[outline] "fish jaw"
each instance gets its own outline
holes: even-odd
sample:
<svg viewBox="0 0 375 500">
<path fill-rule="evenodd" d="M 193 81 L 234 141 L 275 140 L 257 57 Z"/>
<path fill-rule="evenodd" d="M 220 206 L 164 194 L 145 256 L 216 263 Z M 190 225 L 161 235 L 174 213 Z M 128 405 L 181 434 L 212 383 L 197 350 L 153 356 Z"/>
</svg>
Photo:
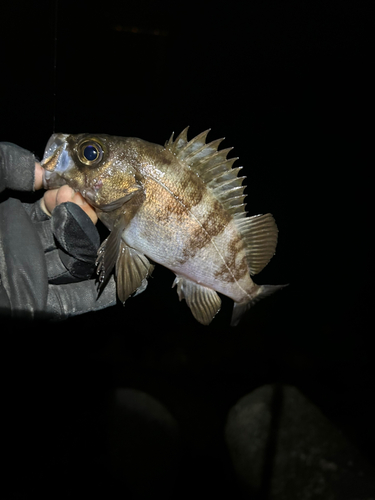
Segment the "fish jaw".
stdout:
<svg viewBox="0 0 375 500">
<path fill-rule="evenodd" d="M 69 134 L 56 133 L 51 136 L 47 144 L 41 164 L 44 169 L 43 178 L 43 187 L 46 189 L 51 189 L 59 187 L 66 184 L 67 182 L 65 178 L 68 171 L 74 168 L 74 162 L 67 149 L 67 140 Z"/>
</svg>

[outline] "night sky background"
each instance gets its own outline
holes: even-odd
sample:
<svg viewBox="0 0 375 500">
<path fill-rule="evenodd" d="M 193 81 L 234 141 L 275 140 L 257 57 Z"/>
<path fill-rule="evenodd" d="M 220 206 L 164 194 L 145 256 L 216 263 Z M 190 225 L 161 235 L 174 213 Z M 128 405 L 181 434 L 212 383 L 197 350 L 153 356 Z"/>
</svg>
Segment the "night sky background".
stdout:
<svg viewBox="0 0 375 500">
<path fill-rule="evenodd" d="M 3 412 L 8 422 L 3 431 L 9 436 L 9 483 L 26 498 L 26 491 L 39 491 L 39 498 L 61 498 L 47 493 L 57 484 L 62 498 L 67 498 L 77 478 L 91 495 L 106 490 L 111 482 L 105 466 L 105 426 L 107 398 L 114 387 L 131 387 L 145 392 L 163 403 L 179 423 L 191 477 L 207 478 L 207 486 L 230 494 L 234 487 L 229 472 L 223 473 L 226 454 L 222 435 L 227 413 L 239 398 L 266 383 L 282 382 L 297 386 L 374 463 L 374 385 L 372 244 L 374 75 L 374 4 L 347 0 L 305 2 L 268 0 L 242 3 L 119 1 L 101 3 L 59 1 L 56 20 L 55 2 L 12 2 L 1 10 L 0 140 L 14 142 L 41 157 L 50 134 L 54 131 L 68 133 L 89 132 L 138 137 L 161 144 L 190 124 L 189 138 L 210 127 L 209 140 L 226 137 L 222 147 L 231 147 L 247 178 L 247 209 L 251 215 L 272 212 L 280 229 L 276 256 L 254 280 L 259 284 L 291 284 L 287 288 L 256 305 L 235 329 L 229 327 L 233 301 L 224 297 L 222 310 L 209 327 L 199 325 L 171 287 L 174 278 L 172 272 L 157 265 L 146 291 L 123 306 L 57 323 L 3 323 L 1 330 Z M 57 67 L 54 73 L 55 47 Z"/>
</svg>

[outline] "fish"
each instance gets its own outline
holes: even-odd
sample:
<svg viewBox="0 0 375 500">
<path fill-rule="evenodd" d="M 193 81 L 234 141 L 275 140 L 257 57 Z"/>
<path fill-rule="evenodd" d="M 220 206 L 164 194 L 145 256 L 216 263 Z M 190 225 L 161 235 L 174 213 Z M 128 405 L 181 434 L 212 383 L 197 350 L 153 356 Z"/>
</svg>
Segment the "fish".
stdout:
<svg viewBox="0 0 375 500">
<path fill-rule="evenodd" d="M 278 229 L 272 214 L 249 216 L 245 209 L 244 176 L 238 175 L 242 167 L 232 167 L 237 158 L 226 157 L 233 148 L 218 149 L 223 139 L 206 142 L 210 128 L 188 141 L 188 126 L 174 139 L 174 132 L 163 146 L 136 137 L 121 137 L 102 134 L 53 134 L 47 144 L 42 162 L 44 170 L 44 188 L 51 189 L 66 184 L 82 195 L 95 210 L 99 218 L 110 231 L 109 235 L 99 247 L 97 259 L 98 288 L 100 293 L 114 271 L 118 298 L 123 304 L 131 296 L 138 295 L 146 289 L 149 278 L 156 263 L 165 266 L 175 274 L 174 284 L 180 301 L 185 299 L 195 319 L 203 325 L 209 325 L 221 308 L 220 294 L 230 297 L 234 302 L 231 325 L 236 326 L 245 312 L 257 302 L 286 285 L 257 285 L 251 278 L 264 268 L 275 253 L 278 236 Z"/>
</svg>

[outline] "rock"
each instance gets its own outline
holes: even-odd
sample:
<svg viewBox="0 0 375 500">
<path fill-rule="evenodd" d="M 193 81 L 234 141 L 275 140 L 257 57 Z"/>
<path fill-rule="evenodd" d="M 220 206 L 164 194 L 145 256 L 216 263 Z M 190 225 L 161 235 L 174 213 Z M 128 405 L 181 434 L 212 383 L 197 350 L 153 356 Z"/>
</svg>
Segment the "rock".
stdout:
<svg viewBox="0 0 375 500">
<path fill-rule="evenodd" d="M 119 484 L 118 489 L 122 489 L 132 498 L 152 498 L 156 496 L 167 498 L 171 495 L 177 475 L 176 470 L 178 466 L 180 453 L 180 442 L 178 424 L 166 408 L 159 402 L 147 394 L 137 390 L 120 388 L 116 390 L 113 397 L 110 414 L 108 440 L 112 474 L 115 479 Z"/>
<path fill-rule="evenodd" d="M 270 500 L 375 500 L 375 470 L 317 408 L 294 387 L 266 385 L 257 389 L 244 397 L 230 410 L 225 430 L 225 438 L 235 472 L 243 489 L 252 498 L 260 498 Z"/>
</svg>

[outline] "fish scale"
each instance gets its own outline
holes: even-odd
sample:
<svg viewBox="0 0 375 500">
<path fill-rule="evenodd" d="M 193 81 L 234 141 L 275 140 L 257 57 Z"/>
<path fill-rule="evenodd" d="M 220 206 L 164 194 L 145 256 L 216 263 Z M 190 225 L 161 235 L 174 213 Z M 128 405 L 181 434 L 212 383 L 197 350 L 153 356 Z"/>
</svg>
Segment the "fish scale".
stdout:
<svg viewBox="0 0 375 500">
<path fill-rule="evenodd" d="M 273 256 L 277 243 L 278 229 L 271 214 L 248 217 L 245 208 L 243 178 L 238 175 L 242 167 L 233 168 L 234 158 L 226 158 L 232 148 L 218 150 L 223 138 L 206 143 L 208 129 L 188 142 L 186 127 L 174 140 L 174 133 L 163 147 L 137 138 L 127 138 L 96 134 L 54 134 L 48 142 L 42 164 L 45 169 L 45 188 L 61 185 L 62 179 L 82 194 L 95 209 L 99 217 L 112 232 L 99 249 L 98 258 L 99 288 L 104 288 L 114 267 L 119 298 L 124 302 L 131 295 L 144 291 L 155 262 L 172 270 L 176 276 L 174 283 L 180 300 L 185 299 L 195 318 L 203 324 L 209 324 L 220 309 L 221 301 L 218 292 L 235 300 L 231 325 L 236 325 L 244 312 L 261 298 L 270 294 L 283 286 L 263 285 L 259 286 L 253 282 L 251 276 L 261 271 Z"/>
</svg>

